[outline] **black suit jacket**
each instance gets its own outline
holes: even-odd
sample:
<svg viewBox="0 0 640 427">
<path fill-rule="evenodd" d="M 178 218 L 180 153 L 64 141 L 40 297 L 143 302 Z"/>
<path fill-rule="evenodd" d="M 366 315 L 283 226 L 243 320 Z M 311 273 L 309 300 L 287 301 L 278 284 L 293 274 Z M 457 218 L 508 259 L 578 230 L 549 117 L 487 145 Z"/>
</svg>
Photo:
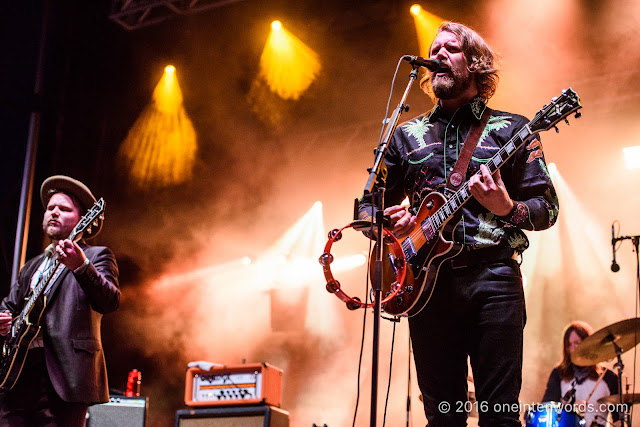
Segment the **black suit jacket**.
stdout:
<svg viewBox="0 0 640 427">
<path fill-rule="evenodd" d="M 83 274 L 77 274 L 65 268 L 52 287 L 47 297 L 47 304 L 40 322 L 44 345 L 45 358 L 50 379 L 58 395 L 65 401 L 91 404 L 107 402 L 109 398 L 106 367 L 101 338 L 101 321 L 103 314 L 114 311 L 119 307 L 120 291 L 118 285 L 118 267 L 113 253 L 106 247 L 81 245 L 80 245 L 91 263 Z M 17 282 L 12 285 L 9 295 L 0 303 L 0 310 L 9 310 L 14 316 L 19 313 L 29 292 L 32 277 L 44 258 L 43 254 L 26 263 L 21 271 Z"/>
</svg>

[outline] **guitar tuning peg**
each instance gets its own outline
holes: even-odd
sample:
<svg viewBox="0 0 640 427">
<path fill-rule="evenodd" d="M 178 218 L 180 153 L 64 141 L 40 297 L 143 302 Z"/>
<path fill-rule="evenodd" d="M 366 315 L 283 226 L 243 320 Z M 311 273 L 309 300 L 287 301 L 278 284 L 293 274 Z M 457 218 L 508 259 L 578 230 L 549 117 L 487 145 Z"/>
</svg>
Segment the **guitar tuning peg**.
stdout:
<svg viewBox="0 0 640 427">
<path fill-rule="evenodd" d="M 91 234 L 92 232 L 92 227 L 90 226 L 88 227 L 87 228 L 87 234 Z"/>
<path fill-rule="evenodd" d="M 578 111 L 578 113 L 577 111 L 574 117 L 577 119 L 581 117 L 582 115 L 582 113 Z"/>
<path fill-rule="evenodd" d="M 98 226 L 98 222 L 97 219 L 93 221 L 92 225 L 97 227 Z"/>
<path fill-rule="evenodd" d="M 554 126 L 554 128 L 557 134 L 558 133 L 560 132 L 560 131 L 558 127 L 556 126 Z"/>
<path fill-rule="evenodd" d="M 564 120 L 569 127 L 570 125 L 570 121 L 569 123 L 568 118 L 565 118 Z"/>
</svg>

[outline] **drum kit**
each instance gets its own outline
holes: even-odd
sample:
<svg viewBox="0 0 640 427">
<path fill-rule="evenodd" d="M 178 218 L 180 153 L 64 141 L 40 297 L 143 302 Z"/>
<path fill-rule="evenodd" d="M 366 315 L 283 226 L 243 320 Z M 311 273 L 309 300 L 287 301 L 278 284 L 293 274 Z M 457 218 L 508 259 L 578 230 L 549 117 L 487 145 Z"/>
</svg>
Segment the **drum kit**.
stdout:
<svg viewBox="0 0 640 427">
<path fill-rule="evenodd" d="M 629 411 L 623 409 L 640 402 L 640 393 L 623 393 L 622 382 L 623 365 L 621 355 L 625 352 L 635 347 L 640 341 L 640 318 L 631 318 L 607 326 L 585 338 L 571 354 L 571 362 L 578 366 L 591 366 L 614 359 L 618 359 L 613 367 L 617 370 L 618 382 L 618 394 L 605 397 L 598 399 L 598 404 L 615 405 L 620 412 L 621 427 L 630 427 Z M 538 406 L 536 410 L 528 411 L 525 417 L 527 427 L 577 427 L 584 426 L 585 422 L 582 414 L 575 411 L 567 411 L 566 406 L 556 402 L 547 402 Z"/>
</svg>

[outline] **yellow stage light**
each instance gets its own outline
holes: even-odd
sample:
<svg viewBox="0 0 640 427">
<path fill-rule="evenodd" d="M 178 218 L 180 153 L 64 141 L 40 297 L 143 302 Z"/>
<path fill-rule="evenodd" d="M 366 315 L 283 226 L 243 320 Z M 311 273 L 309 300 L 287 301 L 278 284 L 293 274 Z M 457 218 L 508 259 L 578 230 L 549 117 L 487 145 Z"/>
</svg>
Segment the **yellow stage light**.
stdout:
<svg viewBox="0 0 640 427">
<path fill-rule="evenodd" d="M 629 147 L 623 148 L 623 151 L 625 158 L 626 165 L 628 169 L 640 169 L 640 146 L 633 146 Z"/>
<path fill-rule="evenodd" d="M 430 54 L 429 49 L 431 43 L 435 37 L 438 27 L 443 21 L 443 19 L 427 11 L 418 4 L 414 4 L 410 9 L 411 14 L 413 15 L 419 44 L 420 55 L 428 58 Z"/>
<path fill-rule="evenodd" d="M 271 23 L 272 30 L 263 50 L 260 61 L 260 77 L 264 79 L 271 90 L 284 99 L 298 99 L 301 95 L 312 83 L 320 71 L 321 65 L 317 54 L 294 35 L 287 31 L 278 20 Z"/>
<path fill-rule="evenodd" d="M 129 173 L 135 184 L 141 188 L 164 187 L 185 182 L 191 177 L 197 147 L 195 130 L 184 108 L 182 94 L 176 78 L 175 67 L 169 65 L 154 90 L 151 103 L 146 107 L 133 125 L 119 149 L 118 157 L 126 165 Z"/>
</svg>

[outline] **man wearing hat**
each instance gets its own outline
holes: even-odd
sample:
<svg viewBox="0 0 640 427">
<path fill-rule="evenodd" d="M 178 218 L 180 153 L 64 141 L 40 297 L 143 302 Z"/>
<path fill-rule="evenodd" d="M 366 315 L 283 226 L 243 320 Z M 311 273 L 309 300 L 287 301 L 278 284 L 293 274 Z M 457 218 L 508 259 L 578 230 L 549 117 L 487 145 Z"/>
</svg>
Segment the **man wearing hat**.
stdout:
<svg viewBox="0 0 640 427">
<path fill-rule="evenodd" d="M 17 282 L 12 284 L 9 294 L 0 304 L 0 335 L 6 336 L 10 329 L 13 318 L 21 312 L 25 299 L 43 276 L 59 262 L 45 290 L 46 305 L 39 323 L 41 329 L 29 347 L 24 365 L 13 388 L 0 391 L 0 425 L 83 426 L 89 405 L 108 401 L 107 373 L 100 332 L 102 315 L 117 310 L 119 303 L 118 270 L 114 254 L 106 247 L 85 245 L 84 240 L 95 237 L 103 226 L 101 218 L 96 226 L 88 228 L 75 242 L 68 239 L 75 226 L 96 201 L 90 190 L 82 183 L 70 177 L 58 175 L 47 178 L 42 184 L 40 194 L 45 211 L 43 219 L 43 231 L 51 241 L 44 253 L 28 261 L 20 272 Z"/>
</svg>

